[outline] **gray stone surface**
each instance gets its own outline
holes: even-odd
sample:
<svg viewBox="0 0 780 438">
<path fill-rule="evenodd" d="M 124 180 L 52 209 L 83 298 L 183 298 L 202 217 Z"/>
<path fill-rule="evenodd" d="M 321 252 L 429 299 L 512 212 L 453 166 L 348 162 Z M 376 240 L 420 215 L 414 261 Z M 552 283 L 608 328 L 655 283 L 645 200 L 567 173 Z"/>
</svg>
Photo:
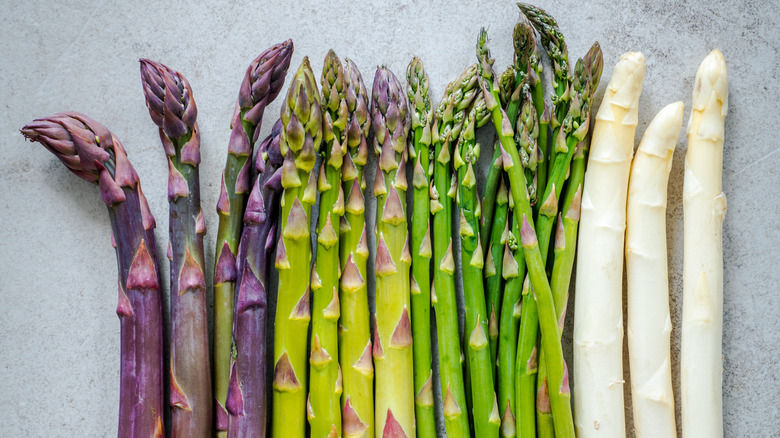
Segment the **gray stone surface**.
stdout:
<svg viewBox="0 0 780 438">
<path fill-rule="evenodd" d="M 192 83 L 199 110 L 203 152 L 201 175 L 204 207 L 210 232 L 206 243 L 208 263 L 213 263 L 216 200 L 237 89 L 249 61 L 268 45 L 292 37 L 296 45 L 291 70 L 308 54 L 316 70 L 329 47 L 354 60 L 370 83 L 375 65 L 384 63 L 401 76 L 412 54 L 424 59 L 437 102 L 446 83 L 475 59 L 473 50 L 479 26 L 488 26 L 499 69 L 511 61 L 510 34 L 518 13 L 513 2 L 319 1 L 300 5 L 278 0 L 260 2 L 156 1 L 4 1 L 0 1 L 0 130 L 4 157 L 0 165 L 0 389 L 0 423 L 10 436 L 115 436 L 118 404 L 119 326 L 116 316 L 115 261 L 109 242 L 110 228 L 97 189 L 73 176 L 44 148 L 24 142 L 17 129 L 34 118 L 65 110 L 79 110 L 105 123 L 122 139 L 138 172 L 157 221 L 159 246 L 167 242 L 166 164 L 142 97 L 137 61 L 141 56 L 159 60 L 184 73 Z M 723 183 L 730 207 L 725 221 L 724 428 L 727 437 L 780 437 L 780 381 L 773 367 L 780 362 L 779 296 L 780 225 L 777 219 L 780 149 L 775 130 L 779 89 L 780 9 L 775 1 L 745 0 L 726 3 L 707 1 L 573 2 L 539 2 L 560 21 L 573 60 L 598 39 L 605 53 L 604 85 L 621 52 L 641 50 L 648 60 L 636 141 L 656 112 L 668 103 L 681 99 L 689 112 L 693 79 L 699 63 L 713 47 L 723 50 L 730 74 L 730 106 L 727 120 Z M 674 349 L 679 349 L 682 282 L 682 177 L 686 139 L 681 135 L 670 179 L 668 221 Z M 262 134 L 268 132 L 279 109 L 279 100 L 269 107 Z M 570 358 L 570 331 L 565 337 Z"/>
</svg>

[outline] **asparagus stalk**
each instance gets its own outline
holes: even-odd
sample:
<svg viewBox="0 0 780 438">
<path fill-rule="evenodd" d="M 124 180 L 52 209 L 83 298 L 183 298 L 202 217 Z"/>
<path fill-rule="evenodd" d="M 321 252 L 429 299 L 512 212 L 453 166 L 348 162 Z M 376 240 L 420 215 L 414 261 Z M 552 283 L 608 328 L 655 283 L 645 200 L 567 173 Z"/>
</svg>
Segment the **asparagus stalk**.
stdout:
<svg viewBox="0 0 780 438">
<path fill-rule="evenodd" d="M 364 168 L 368 155 L 367 138 L 370 126 L 369 111 L 369 97 L 361 75 L 354 63 L 346 58 L 345 63 L 346 100 L 349 111 L 346 132 L 346 141 L 348 148 L 342 167 L 342 186 L 347 199 L 344 216 L 341 221 L 339 249 L 342 273 L 340 287 L 341 317 L 340 321 L 339 356 L 343 379 L 342 409 L 343 433 L 345 438 L 374 437 L 373 365 L 367 283 L 367 261 L 369 254 L 365 221 L 365 185 Z"/>
<path fill-rule="evenodd" d="M 132 166 L 120 141 L 103 125 L 80 113 L 66 112 L 35 120 L 20 131 L 28 140 L 41 143 L 76 175 L 99 186 L 101 196 L 108 209 L 112 230 L 112 244 L 115 248 L 118 268 L 118 303 L 116 311 L 120 321 L 121 356 L 118 437 L 164 437 L 163 414 L 163 317 L 160 274 L 154 234 L 155 222 L 141 189 L 139 178 Z"/>
<path fill-rule="evenodd" d="M 170 305 L 170 384 L 169 403 L 172 409 L 171 422 L 172 433 L 177 436 L 208 437 L 212 432 L 212 400 L 209 358 L 208 323 L 203 238 L 206 232 L 204 218 L 200 204 L 200 190 L 198 166 L 200 162 L 200 141 L 197 121 L 197 110 L 188 81 L 179 73 L 157 62 L 142 59 L 140 63 L 143 89 L 150 116 L 159 129 L 159 133 L 168 163 L 169 174 L 168 185 L 169 213 Z"/>
<path fill-rule="evenodd" d="M 305 434 L 305 425 L 307 370 L 307 342 L 309 323 L 311 318 L 310 299 L 310 275 L 312 254 L 309 219 L 317 196 L 317 173 L 313 171 L 316 155 L 323 137 L 320 96 L 309 61 L 306 56 L 293 78 L 281 112 L 282 128 L 280 140 L 280 149 L 283 156 L 281 182 L 283 187 L 281 221 L 281 234 L 277 247 L 275 265 L 279 274 L 279 284 L 274 329 L 274 359 L 272 436 L 276 438 L 302 438 Z"/>
<path fill-rule="evenodd" d="M 216 424 L 219 435 L 224 437 L 228 422 L 227 413 L 224 407 L 229 383 L 236 273 L 236 253 L 240 238 L 245 205 L 252 185 L 251 174 L 253 146 L 257 138 L 265 107 L 276 98 L 282 87 L 293 49 L 292 40 L 271 47 L 258 56 L 249 66 L 241 86 L 235 111 L 231 123 L 231 135 L 225 168 L 223 172 L 217 210 L 219 216 L 214 281 L 214 389 L 216 400 Z"/>
<path fill-rule="evenodd" d="M 697 71 L 692 102 L 692 110 L 687 129 L 688 149 L 686 153 L 683 195 L 684 213 L 684 241 L 685 255 L 683 265 L 683 300 L 681 370 L 682 430 L 685 437 L 723 437 L 722 400 L 722 334 L 723 312 L 723 268 L 722 225 L 726 210 L 726 197 L 722 190 L 722 170 L 725 117 L 728 111 L 728 76 L 724 56 L 716 49 L 707 56 Z"/>
<path fill-rule="evenodd" d="M 344 140 L 348 109 L 346 104 L 343 65 L 332 49 L 326 56 L 321 77 L 323 118 L 322 122 L 323 140 L 320 153 L 322 160 L 318 180 L 318 189 L 320 193 L 319 216 L 317 224 L 317 251 L 311 286 L 313 301 L 312 330 L 309 361 L 310 367 L 310 384 L 307 411 L 312 437 L 337 437 L 341 435 L 341 416 L 340 397 L 342 392 L 338 354 L 338 321 L 340 314 L 338 291 L 340 273 L 339 252 L 339 238 L 336 230 L 344 213 L 344 194 L 341 184 L 341 171 L 346 145 Z"/>
<path fill-rule="evenodd" d="M 499 349 L 499 315 L 501 311 L 501 296 L 503 259 L 508 231 L 508 200 L 506 187 L 503 178 L 501 178 L 495 200 L 495 213 L 493 217 L 493 224 L 490 228 L 489 244 L 484 267 L 486 303 L 488 315 L 488 337 L 490 342 L 492 363 L 496 363 L 495 359 Z M 499 167 L 503 165 L 500 154 L 500 147 L 495 146 L 494 150 L 499 152 L 498 158 L 494 161 Z M 499 396 L 499 407 L 503 406 Z"/>
<path fill-rule="evenodd" d="M 430 321 L 431 297 L 430 269 L 432 254 L 430 220 L 430 153 L 432 110 L 428 93 L 429 81 L 421 59 L 414 57 L 407 69 L 407 96 L 411 105 L 411 115 L 413 136 L 410 140 L 409 154 L 414 163 L 414 171 L 411 179 L 413 188 L 413 200 L 411 246 L 412 251 L 411 298 L 414 370 L 415 410 L 418 437 L 436 437 L 437 433 L 434 414 L 434 405 Z"/>
<path fill-rule="evenodd" d="M 537 341 L 539 328 L 537 306 L 531 290 L 529 277 L 526 275 L 522 285 L 515 284 L 508 282 L 507 289 L 522 287 L 520 324 L 517 345 L 515 376 L 516 400 L 515 415 L 517 426 L 517 436 L 521 438 L 535 438 L 537 434 L 536 414 L 538 409 L 550 413 L 549 395 L 545 389 L 537 400 L 537 383 L 538 365 L 537 358 L 538 354 Z M 519 239 L 515 238 L 515 245 L 522 254 L 522 248 L 519 244 Z M 525 258 L 519 258 L 524 262 L 520 267 L 525 268 Z M 523 277 L 519 275 L 514 281 L 518 281 Z M 519 273 L 524 272 L 520 268 Z"/>
<path fill-rule="evenodd" d="M 501 306 L 499 355 L 498 360 L 498 379 L 499 407 L 503 412 L 502 424 L 507 426 L 502 428 L 502 436 L 515 436 L 516 432 L 514 415 L 516 403 L 515 396 L 515 367 L 517 352 L 518 325 L 520 316 L 518 309 L 521 293 L 522 273 L 517 266 L 522 265 L 524 271 L 524 261 L 522 257 L 522 250 L 517 243 L 516 235 L 520 227 L 519 217 L 514 217 L 512 227 L 513 233 L 510 239 L 512 244 L 504 248 L 505 264 L 509 270 L 506 274 L 508 282 L 512 278 L 512 284 L 507 285 Z M 529 88 L 525 87 L 522 99 L 523 103 L 516 127 L 519 133 L 517 137 L 522 148 L 529 150 L 535 150 L 535 144 L 538 134 L 538 121 Z"/>
<path fill-rule="evenodd" d="M 476 141 L 475 132 L 480 102 L 485 103 L 480 94 L 468 115 L 454 155 L 454 168 L 458 176 L 458 202 L 460 209 L 460 233 L 465 312 L 467 362 L 470 376 L 475 435 L 482 437 L 497 437 L 500 421 L 494 388 L 493 371 L 493 363 L 487 337 L 488 325 L 482 271 L 484 255 L 478 231 L 480 211 L 480 205 L 476 190 L 476 176 L 473 168 L 479 157 L 480 147 Z"/>
<path fill-rule="evenodd" d="M 584 182 L 579 244 L 581 257 L 577 258 L 574 334 L 574 370 L 577 389 L 574 393 L 578 435 L 584 437 L 625 437 L 623 398 L 622 343 L 623 332 L 622 309 L 622 282 L 626 195 L 637 117 L 637 109 L 645 68 L 644 56 L 639 52 L 625 53 L 616 66 L 596 118 L 587 172 Z"/>
<path fill-rule="evenodd" d="M 452 235 L 452 203 L 455 193 L 451 189 L 451 158 L 450 145 L 457 141 L 467 110 L 473 101 L 477 87 L 477 65 L 471 65 L 458 78 L 447 86 L 444 98 L 437 109 L 432 134 L 432 142 L 434 146 L 433 163 L 433 180 L 430 186 L 430 211 L 432 215 L 433 247 L 433 286 L 431 290 L 431 301 L 435 310 L 438 344 L 439 367 L 444 423 L 447 436 L 470 436 L 470 431 L 460 343 L 459 326 L 454 276 L 455 266 Z"/>
<path fill-rule="evenodd" d="M 486 46 L 487 34 L 483 28 L 479 36 L 477 47 L 478 64 L 480 71 L 480 80 L 487 107 L 491 114 L 502 147 L 506 155 L 503 160 L 505 168 L 509 176 L 511 191 L 515 204 L 513 213 L 523 216 L 523 223 L 521 235 L 529 276 L 537 300 L 543 347 L 550 349 L 550 359 L 548 363 L 549 385 L 556 390 L 549 395 L 553 414 L 556 418 L 555 429 L 556 436 L 567 437 L 574 435 L 573 424 L 570 403 L 570 391 L 568 381 L 568 376 L 560 342 L 552 296 L 535 233 L 531 224 L 533 220 L 532 211 L 528 196 L 523 164 L 518 152 L 511 123 L 499 105 L 496 80 L 489 51 Z"/>
<path fill-rule="evenodd" d="M 415 418 L 412 337 L 410 314 L 410 282 L 409 271 L 411 260 L 407 227 L 405 195 L 407 187 L 406 169 L 407 153 L 407 137 L 410 125 L 407 101 L 401 84 L 392 72 L 383 66 L 376 70 L 372 91 L 372 104 L 371 108 L 374 150 L 378 157 L 375 181 L 373 190 L 377 200 L 376 251 L 376 306 L 373 351 L 377 381 L 375 407 L 376 437 L 410 437 L 415 435 Z"/>
<path fill-rule="evenodd" d="M 666 233 L 666 216 L 667 184 L 673 156 L 683 119 L 683 102 L 677 102 L 667 106 L 659 112 L 647 128 L 632 163 L 628 193 L 626 243 L 628 341 L 631 379 L 631 390 L 635 434 L 638 438 L 656 436 L 676 437 L 674 398 L 672 390 L 670 346 L 671 325 L 669 302 Z"/>
<path fill-rule="evenodd" d="M 282 123 L 278 119 L 269 135 L 258 148 L 255 166 L 257 173 L 244 215 L 244 225 L 238 251 L 237 272 L 235 312 L 233 332 L 234 351 L 232 357 L 231 376 L 226 403 L 226 408 L 229 414 L 228 437 L 232 438 L 262 436 L 266 435 L 267 413 L 266 329 L 268 302 L 268 291 L 278 223 L 279 203 L 281 195 L 281 165 L 283 160 L 279 146 Z"/>
</svg>

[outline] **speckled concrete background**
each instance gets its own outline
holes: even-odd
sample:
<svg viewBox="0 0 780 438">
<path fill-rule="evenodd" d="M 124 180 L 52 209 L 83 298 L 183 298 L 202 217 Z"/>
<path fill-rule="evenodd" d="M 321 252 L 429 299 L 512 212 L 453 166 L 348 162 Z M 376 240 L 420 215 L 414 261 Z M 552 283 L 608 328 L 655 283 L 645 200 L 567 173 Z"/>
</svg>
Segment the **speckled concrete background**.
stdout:
<svg viewBox="0 0 780 438">
<path fill-rule="evenodd" d="M 201 173 L 204 208 L 211 231 L 216 225 L 215 205 L 229 134 L 228 126 L 240 80 L 249 61 L 270 44 L 293 37 L 296 48 L 291 70 L 308 54 L 317 69 L 329 47 L 354 60 L 370 82 L 375 65 L 384 63 L 400 75 L 413 54 L 425 61 L 434 97 L 439 98 L 446 83 L 474 60 L 473 49 L 479 26 L 489 26 L 493 52 L 501 69 L 511 60 L 510 34 L 518 13 L 513 2 L 382 2 L 319 1 L 300 5 L 278 0 L 260 2 L 48 1 L 0 2 L 0 136 L 4 158 L 0 162 L 0 389 L 0 420 L 6 433 L 18 436 L 115 436 L 118 404 L 119 326 L 115 313 L 115 261 L 109 242 L 109 225 L 96 189 L 73 176 L 43 148 L 25 143 L 17 130 L 33 118 L 64 110 L 79 110 L 107 124 L 123 141 L 140 176 L 158 223 L 159 246 L 164 247 L 167 238 L 166 165 L 142 97 L 137 61 L 141 56 L 159 60 L 184 73 L 192 84 L 198 105 L 203 147 Z M 780 361 L 779 296 L 780 227 L 777 220 L 780 150 L 773 127 L 777 124 L 780 10 L 776 1 L 744 0 L 721 4 L 716 1 L 539 2 L 560 21 L 573 60 L 598 39 L 604 51 L 606 83 L 621 52 L 641 50 L 648 60 L 636 141 L 656 112 L 669 102 L 683 100 L 688 115 L 693 78 L 699 63 L 713 47 L 723 50 L 730 72 L 730 111 L 727 119 L 723 185 L 730 205 L 725 224 L 724 422 L 727 437 L 780 437 L 780 381 L 773 367 Z M 679 348 L 682 278 L 682 181 L 685 138 L 681 136 L 670 179 L 668 221 L 674 349 Z M 263 136 L 280 110 L 278 100 L 268 110 Z M 212 263 L 214 234 L 208 235 L 207 260 Z"/>
</svg>

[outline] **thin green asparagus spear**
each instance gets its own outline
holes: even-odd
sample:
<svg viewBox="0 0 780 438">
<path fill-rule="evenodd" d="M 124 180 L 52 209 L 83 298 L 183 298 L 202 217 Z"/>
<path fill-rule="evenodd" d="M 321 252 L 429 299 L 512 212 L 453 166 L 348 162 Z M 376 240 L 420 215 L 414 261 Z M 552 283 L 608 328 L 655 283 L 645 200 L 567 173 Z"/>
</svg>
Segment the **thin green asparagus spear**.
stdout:
<svg viewBox="0 0 780 438">
<path fill-rule="evenodd" d="M 293 78 L 281 111 L 282 129 L 280 147 L 285 160 L 282 166 L 282 184 L 283 190 L 280 234 L 275 264 L 279 274 L 279 281 L 274 329 L 274 361 L 272 438 L 303 438 L 306 431 L 307 342 L 309 323 L 311 318 L 310 301 L 310 279 L 312 252 L 310 236 L 310 223 L 311 209 L 317 198 L 317 173 L 313 171 L 317 151 L 323 138 L 320 96 L 309 61 L 306 56 Z"/>
<path fill-rule="evenodd" d="M 437 432 L 434 414 L 433 380 L 430 329 L 431 296 L 430 291 L 430 267 L 432 254 L 430 222 L 430 199 L 429 195 L 430 173 L 430 153 L 432 110 L 428 93 L 429 81 L 421 60 L 415 57 L 407 67 L 407 94 L 411 107 L 411 115 L 413 136 L 410 140 L 409 156 L 414 162 L 414 169 L 411 181 L 413 188 L 413 200 L 411 246 L 412 254 L 411 299 L 414 360 L 414 379 L 417 437 L 437 437 Z"/>
<path fill-rule="evenodd" d="M 504 182 L 504 178 L 500 178 L 499 186 L 495 200 L 495 211 L 488 249 L 484 268 L 486 303 L 488 315 L 488 335 L 490 343 L 492 363 L 496 363 L 495 359 L 498 351 L 499 323 L 504 248 L 508 231 L 508 203 L 507 190 Z M 500 153 L 500 148 L 497 144 L 494 149 L 499 152 L 499 157 L 494 163 L 501 167 L 503 176 L 503 166 Z"/>
<path fill-rule="evenodd" d="M 478 231 L 480 211 L 480 205 L 476 189 L 476 178 L 474 167 L 479 158 L 480 146 L 476 141 L 475 132 L 479 103 L 484 102 L 480 93 L 466 120 L 454 157 L 454 167 L 458 174 L 458 201 L 460 213 L 460 229 L 462 268 L 464 291 L 467 362 L 470 376 L 475 435 L 481 437 L 497 437 L 500 421 L 494 388 L 493 372 L 494 364 L 491 355 L 487 337 L 488 327 L 482 271 L 484 263 L 484 255 Z"/>
<path fill-rule="evenodd" d="M 366 186 L 363 172 L 368 156 L 367 138 L 370 126 L 369 109 L 369 96 L 364 84 L 362 76 L 353 62 L 345 59 L 346 101 L 349 112 L 346 131 L 348 151 L 345 155 L 342 167 L 342 186 L 347 199 L 344 216 L 339 227 L 340 235 L 339 249 L 342 272 L 340 288 L 341 317 L 340 321 L 339 354 L 343 380 L 342 411 L 343 434 L 345 438 L 362 438 L 374 436 L 374 409 L 373 386 L 374 369 L 372 359 L 370 320 L 367 284 L 367 261 L 369 254 L 365 221 L 365 208 L 364 191 Z"/>
<path fill-rule="evenodd" d="M 406 176 L 407 140 L 410 124 L 408 105 L 404 91 L 396 76 L 387 68 L 379 67 L 375 75 L 372 90 L 372 104 L 371 108 L 374 150 L 378 156 L 374 187 L 377 206 L 376 247 L 376 306 L 373 351 L 377 378 L 375 407 L 376 437 L 410 437 L 415 435 L 415 420 L 412 337 L 410 314 L 410 272 L 411 258 L 407 226 L 405 194 L 408 185 Z"/>
<path fill-rule="evenodd" d="M 340 60 L 332 49 L 326 56 L 321 77 L 321 93 L 323 141 L 320 152 L 322 159 L 318 180 L 318 189 L 320 193 L 319 216 L 317 226 L 317 251 L 311 286 L 313 303 L 312 328 L 309 363 L 310 367 L 309 396 L 307 411 L 311 437 L 337 437 L 341 435 L 341 413 L 340 398 L 342 391 L 338 355 L 338 322 L 340 314 L 338 291 L 340 273 L 339 254 L 339 238 L 336 230 L 344 213 L 344 194 L 341 184 L 341 168 L 346 147 L 344 136 L 348 112 L 345 96 L 344 71 Z"/>
<path fill-rule="evenodd" d="M 434 145 L 433 174 L 433 181 L 430 187 L 430 211 L 433 216 L 433 272 L 434 278 L 431 297 L 435 312 L 438 342 L 440 381 L 443 400 L 443 414 L 447 436 L 464 437 L 470 436 L 460 341 L 458 322 L 458 314 L 454 276 L 455 266 L 452 237 L 452 204 L 454 193 L 450 193 L 452 172 L 450 165 L 451 158 L 450 147 L 456 141 L 465 118 L 464 114 L 473 101 L 477 88 L 477 67 L 473 64 L 457 79 L 448 85 L 443 99 L 436 111 L 434 126 L 432 130 L 432 141 Z"/>
<path fill-rule="evenodd" d="M 531 244 L 529 239 L 529 247 L 524 249 L 531 284 L 536 293 L 543 343 L 547 348 L 554 349 L 547 367 L 554 390 L 550 395 L 553 414 L 558 420 L 555 424 L 556 436 L 562 438 L 575 436 L 570 401 L 570 392 L 566 367 L 563 357 L 562 348 L 558 338 L 557 325 L 551 291 L 547 279 L 538 244 Z M 509 175 L 511 189 L 515 205 L 513 213 L 524 216 L 523 226 L 536 242 L 536 235 L 531 224 L 533 220 L 532 211 L 526 190 L 526 182 L 521 160 L 514 139 L 514 134 L 511 123 L 499 105 L 496 80 L 492 67 L 489 51 L 486 46 L 487 34 L 484 28 L 480 33 L 477 48 L 480 72 L 480 81 L 485 97 L 487 108 L 491 111 L 494 124 L 502 146 L 507 155 L 504 160 L 505 169 Z M 538 257 L 538 263 L 530 263 L 533 259 Z M 531 236 L 523 236 L 528 240 Z"/>
<path fill-rule="evenodd" d="M 240 88 L 235 112 L 231 121 L 231 135 L 225 168 L 223 172 L 217 210 L 219 216 L 214 283 L 214 386 L 217 430 L 220 437 L 226 436 L 228 420 L 225 404 L 229 384 L 236 272 L 236 256 L 241 234 L 245 205 L 253 184 L 251 179 L 253 147 L 259 135 L 259 129 L 266 106 L 275 99 L 281 90 L 293 50 L 292 40 L 268 48 L 249 65 Z"/>
<path fill-rule="evenodd" d="M 522 296 L 519 334 L 517 341 L 517 354 L 515 374 L 516 400 L 515 414 L 518 425 L 518 431 L 517 436 L 521 438 L 537 438 L 536 416 L 538 403 L 544 403 L 549 407 L 549 398 L 537 400 L 537 374 L 538 370 L 537 361 L 538 317 L 536 301 L 533 296 L 527 274 L 521 286 L 514 285 L 513 287 L 522 287 Z M 518 251 L 523 252 L 518 238 L 515 242 Z M 523 256 L 523 266 L 525 268 L 525 260 Z"/>
</svg>

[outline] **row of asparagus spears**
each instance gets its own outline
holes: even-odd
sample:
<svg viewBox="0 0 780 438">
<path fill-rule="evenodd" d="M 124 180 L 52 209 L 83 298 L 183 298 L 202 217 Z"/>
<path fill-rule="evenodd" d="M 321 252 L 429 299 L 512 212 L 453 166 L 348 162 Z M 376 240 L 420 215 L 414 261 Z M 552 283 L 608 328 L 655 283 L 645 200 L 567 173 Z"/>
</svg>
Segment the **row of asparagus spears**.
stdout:
<svg viewBox="0 0 780 438">
<path fill-rule="evenodd" d="M 111 219 L 119 271 L 118 313 L 122 332 L 119 436 L 163 436 L 166 394 L 174 436 L 209 436 L 215 427 L 219 436 L 265 436 L 269 416 L 272 437 L 302 437 L 308 434 L 319 437 L 401 437 L 436 436 L 434 385 L 440 385 L 444 428 L 450 437 L 574 436 L 568 374 L 560 342 L 574 257 L 592 101 L 603 67 L 598 43 L 571 68 L 564 38 L 554 19 L 538 8 L 521 3 L 521 18 L 514 30 L 515 61 L 503 74 L 495 73 L 484 29 L 477 40 L 477 61 L 446 87 L 442 101 L 434 108 L 422 62 L 416 58 L 408 66 L 406 88 L 387 67 L 377 68 L 370 95 L 355 64 L 328 52 L 319 83 L 306 57 L 291 79 L 279 118 L 268 137 L 258 144 L 264 110 L 281 92 L 293 49 L 291 40 L 271 47 L 251 63 L 240 88 L 217 208 L 219 219 L 214 280 L 213 371 L 210 366 L 203 238 L 207 229 L 200 203 L 198 168 L 200 161 L 197 111 L 189 83 L 181 74 L 153 61 L 141 60 L 143 90 L 150 115 L 158 129 L 169 168 L 171 311 L 169 364 L 163 364 L 162 290 L 153 231 L 155 223 L 121 142 L 101 124 L 78 113 L 63 113 L 33 122 L 21 130 L 27 138 L 41 143 L 77 175 L 98 185 Z M 481 152 L 475 130 L 491 121 L 497 136 L 486 182 L 480 193 L 476 168 Z M 376 200 L 376 225 L 370 233 L 366 219 L 369 154 L 376 164 L 371 190 Z M 542 51 L 551 60 L 553 94 L 548 102 L 543 96 Z M 465 317 L 459 327 L 455 272 L 462 271 Z M 278 293 L 273 317 L 268 311 L 271 269 L 278 271 Z M 376 283 L 374 313 L 370 311 L 368 287 L 371 250 Z M 273 326 L 273 351 L 266 351 L 265 332 Z M 438 364 L 433 364 L 433 343 L 438 341 Z M 435 317 L 436 337 L 431 337 L 431 309 Z M 413 211 L 406 211 L 410 183 Z M 271 353 L 273 369 L 265 370 Z"/>
</svg>

